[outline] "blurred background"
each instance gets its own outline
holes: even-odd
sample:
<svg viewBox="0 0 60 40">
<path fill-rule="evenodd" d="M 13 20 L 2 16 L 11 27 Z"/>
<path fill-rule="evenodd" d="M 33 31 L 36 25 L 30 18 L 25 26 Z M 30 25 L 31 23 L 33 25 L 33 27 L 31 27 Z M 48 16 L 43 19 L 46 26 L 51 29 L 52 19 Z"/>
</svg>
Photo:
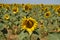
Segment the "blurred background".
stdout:
<svg viewBox="0 0 60 40">
<path fill-rule="evenodd" d="M 28 3 L 33 4 L 60 4 L 60 0 L 0 0 L 0 3 L 4 3 L 4 4 L 8 3 L 9 4 L 16 3 L 20 4 L 24 3 L 24 4 Z"/>
</svg>

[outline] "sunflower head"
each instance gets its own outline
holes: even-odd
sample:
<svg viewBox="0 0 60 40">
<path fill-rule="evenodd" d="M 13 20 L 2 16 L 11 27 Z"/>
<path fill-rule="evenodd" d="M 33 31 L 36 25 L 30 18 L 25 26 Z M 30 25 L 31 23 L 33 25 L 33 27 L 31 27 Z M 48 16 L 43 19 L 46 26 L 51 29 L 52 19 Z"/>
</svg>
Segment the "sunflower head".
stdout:
<svg viewBox="0 0 60 40">
<path fill-rule="evenodd" d="M 51 16 L 51 12 L 49 11 L 44 14 L 45 18 L 47 18 Z"/>
<path fill-rule="evenodd" d="M 5 19 L 9 19 L 9 15 L 7 14 L 5 14 L 4 17 Z"/>
<path fill-rule="evenodd" d="M 30 17 L 31 18 L 27 18 L 25 17 L 22 22 L 22 29 L 23 29 L 27 31 L 28 31 L 29 34 L 31 34 L 37 26 L 37 21 L 34 19 Z"/>
<path fill-rule="evenodd" d="M 40 7 L 44 7 L 44 4 L 40 4 Z"/>
<path fill-rule="evenodd" d="M 10 8 L 10 4 L 4 4 L 4 6 L 6 9 L 7 10 L 11 9 Z"/>
<path fill-rule="evenodd" d="M 17 8 L 16 6 L 12 8 L 13 13 L 16 14 L 18 11 L 18 6 Z"/>
<path fill-rule="evenodd" d="M 3 4 L 0 4 L 0 8 L 4 7 L 3 6 Z"/>
<path fill-rule="evenodd" d="M 56 10 L 58 16 L 60 16 L 60 8 L 59 6 Z"/>
<path fill-rule="evenodd" d="M 32 9 L 32 5 L 30 4 L 25 4 L 27 5 L 23 5 L 23 9 L 26 13 L 27 12 Z"/>
<path fill-rule="evenodd" d="M 46 13 L 48 11 L 48 7 L 45 7 L 44 10 Z"/>
</svg>

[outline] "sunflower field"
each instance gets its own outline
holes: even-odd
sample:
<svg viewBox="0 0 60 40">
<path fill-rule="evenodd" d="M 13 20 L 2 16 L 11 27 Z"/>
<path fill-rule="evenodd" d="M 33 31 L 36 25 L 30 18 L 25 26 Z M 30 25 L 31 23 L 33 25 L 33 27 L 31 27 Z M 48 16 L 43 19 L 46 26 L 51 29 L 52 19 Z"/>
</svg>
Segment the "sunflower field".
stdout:
<svg viewBox="0 0 60 40">
<path fill-rule="evenodd" d="M 49 4 L 50 5 L 46 4 L 48 5 L 42 4 L 0 4 L 0 40 L 60 40 L 60 5 L 57 5 Z"/>
</svg>

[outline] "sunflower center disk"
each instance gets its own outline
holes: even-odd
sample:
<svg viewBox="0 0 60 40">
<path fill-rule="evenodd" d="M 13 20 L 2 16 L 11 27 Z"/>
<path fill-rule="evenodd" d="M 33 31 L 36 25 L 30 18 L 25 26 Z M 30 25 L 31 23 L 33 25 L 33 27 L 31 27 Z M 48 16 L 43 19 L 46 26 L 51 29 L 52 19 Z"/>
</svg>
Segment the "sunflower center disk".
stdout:
<svg viewBox="0 0 60 40">
<path fill-rule="evenodd" d="M 60 7 L 58 11 L 57 9 L 58 13 L 60 13 Z"/>
<path fill-rule="evenodd" d="M 47 13 L 46 16 L 49 16 L 49 13 Z"/>
<path fill-rule="evenodd" d="M 8 16 L 5 17 L 8 18 Z"/>
<path fill-rule="evenodd" d="M 28 6 L 25 6 L 25 10 L 28 10 L 29 9 Z"/>
<path fill-rule="evenodd" d="M 30 20 L 26 22 L 26 27 L 28 28 L 32 28 L 34 24 L 32 20 Z"/>
<path fill-rule="evenodd" d="M 15 9 L 12 11 L 16 12 L 18 10 Z"/>
</svg>

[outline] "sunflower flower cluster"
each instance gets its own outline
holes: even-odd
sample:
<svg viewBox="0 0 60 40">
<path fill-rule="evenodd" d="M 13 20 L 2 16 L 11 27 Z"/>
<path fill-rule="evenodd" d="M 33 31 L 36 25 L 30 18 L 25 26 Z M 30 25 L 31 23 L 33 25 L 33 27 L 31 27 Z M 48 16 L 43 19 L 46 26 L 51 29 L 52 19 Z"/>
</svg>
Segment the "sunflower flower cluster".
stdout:
<svg viewBox="0 0 60 40">
<path fill-rule="evenodd" d="M 54 5 L 50 4 L 52 5 L 37 4 L 0 4 L 0 40 L 40 40 L 41 38 L 41 40 L 45 39 L 46 40 L 51 40 L 49 39 L 53 40 L 54 39 L 50 38 L 51 36 L 49 35 L 53 35 L 51 34 L 55 33 L 58 35 L 60 35 L 60 34 L 58 34 L 56 33 L 59 33 L 60 33 L 60 5 Z M 56 40 L 60 40 L 59 38 L 60 36 L 58 36 Z"/>
</svg>

